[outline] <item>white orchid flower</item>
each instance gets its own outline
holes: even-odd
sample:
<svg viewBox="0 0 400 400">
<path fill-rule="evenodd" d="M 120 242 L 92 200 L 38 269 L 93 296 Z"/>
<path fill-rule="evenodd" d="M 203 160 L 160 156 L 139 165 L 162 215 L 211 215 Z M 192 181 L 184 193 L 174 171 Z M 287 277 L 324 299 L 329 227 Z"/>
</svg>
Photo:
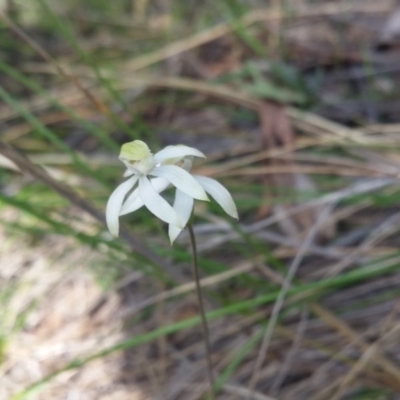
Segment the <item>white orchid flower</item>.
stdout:
<svg viewBox="0 0 400 400">
<path fill-rule="evenodd" d="M 205 157 L 203 153 L 194 148 L 182 145 L 169 146 L 153 155 L 147 145 L 138 139 L 122 146 L 119 158 L 128 169 L 123 176 L 130 176 L 126 181 L 119 185 L 111 195 L 107 203 L 106 216 L 107 225 L 112 235 L 118 236 L 119 230 L 119 217 L 137 210 L 143 206 L 159 218 L 169 224 L 169 237 L 172 244 L 188 222 L 193 209 L 194 199 L 209 201 L 206 192 L 215 199 L 225 212 L 234 218 L 238 218 L 237 210 L 234 202 L 227 189 L 214 179 L 190 174 L 193 157 Z M 176 188 L 176 194 L 173 207 L 159 194 L 173 184 Z"/>
</svg>

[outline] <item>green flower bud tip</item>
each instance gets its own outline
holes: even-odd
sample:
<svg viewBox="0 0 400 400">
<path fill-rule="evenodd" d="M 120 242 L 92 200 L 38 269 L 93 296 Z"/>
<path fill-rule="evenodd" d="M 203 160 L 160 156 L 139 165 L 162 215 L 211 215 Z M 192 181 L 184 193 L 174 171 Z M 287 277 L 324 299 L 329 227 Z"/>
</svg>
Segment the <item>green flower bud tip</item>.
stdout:
<svg viewBox="0 0 400 400">
<path fill-rule="evenodd" d="M 130 162 L 135 161 L 140 161 L 145 159 L 150 156 L 151 156 L 151 152 L 147 144 L 140 140 L 136 140 L 122 145 L 120 153 L 119 158 Z"/>
</svg>

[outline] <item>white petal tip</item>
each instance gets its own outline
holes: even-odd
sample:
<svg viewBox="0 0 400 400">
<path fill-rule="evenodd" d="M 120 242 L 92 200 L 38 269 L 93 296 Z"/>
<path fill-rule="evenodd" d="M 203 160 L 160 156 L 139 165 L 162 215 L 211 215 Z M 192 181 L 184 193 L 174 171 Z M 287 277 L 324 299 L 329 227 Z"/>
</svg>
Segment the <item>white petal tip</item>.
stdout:
<svg viewBox="0 0 400 400">
<path fill-rule="evenodd" d="M 229 215 L 234 218 L 234 219 L 239 220 L 239 217 L 238 212 L 236 207 L 234 207 L 231 211 L 230 209 L 228 213 L 227 211 L 228 215 Z"/>
<path fill-rule="evenodd" d="M 206 195 L 202 198 L 198 200 L 200 200 L 210 202 L 210 198 Z"/>
<path fill-rule="evenodd" d="M 169 237 L 171 246 L 172 246 L 176 239 L 182 231 L 183 229 L 176 227 L 172 225 L 169 225 Z"/>
<path fill-rule="evenodd" d="M 112 230 L 114 231 L 110 233 L 115 237 L 118 237 L 119 235 L 119 229 L 115 229 L 117 230 Z"/>
<path fill-rule="evenodd" d="M 107 227 L 110 233 L 113 237 L 118 237 L 119 235 L 119 223 L 118 219 L 116 220 L 111 220 L 111 217 L 109 221 L 107 221 Z"/>
</svg>

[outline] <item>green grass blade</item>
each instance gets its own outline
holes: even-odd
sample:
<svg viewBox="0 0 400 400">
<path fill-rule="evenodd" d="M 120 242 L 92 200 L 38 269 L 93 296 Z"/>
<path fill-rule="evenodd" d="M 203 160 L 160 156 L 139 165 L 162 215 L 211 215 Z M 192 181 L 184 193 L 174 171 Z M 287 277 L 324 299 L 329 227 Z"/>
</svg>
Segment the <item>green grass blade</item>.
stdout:
<svg viewBox="0 0 400 400">
<path fill-rule="evenodd" d="M 110 185 L 103 179 L 101 175 L 90 169 L 80 158 L 76 152 L 75 152 L 68 146 L 58 138 L 56 134 L 49 129 L 38 119 L 30 112 L 27 110 L 3 88 L 0 85 L 0 97 L 10 106 L 14 109 L 38 131 L 41 136 L 48 140 L 60 149 L 64 151 L 71 156 L 71 158 L 76 166 L 83 172 L 84 172 L 109 189 L 110 189 Z"/>
<path fill-rule="evenodd" d="M 69 115 L 88 131 L 98 138 L 107 147 L 118 152 L 120 147 L 117 143 L 110 138 L 106 130 L 99 126 L 97 126 L 80 117 L 73 109 L 64 105 L 51 96 L 39 85 L 32 79 L 25 76 L 13 68 L 1 62 L 0 59 L 0 71 L 4 72 L 36 93 L 43 97 L 52 105 Z"/>
</svg>

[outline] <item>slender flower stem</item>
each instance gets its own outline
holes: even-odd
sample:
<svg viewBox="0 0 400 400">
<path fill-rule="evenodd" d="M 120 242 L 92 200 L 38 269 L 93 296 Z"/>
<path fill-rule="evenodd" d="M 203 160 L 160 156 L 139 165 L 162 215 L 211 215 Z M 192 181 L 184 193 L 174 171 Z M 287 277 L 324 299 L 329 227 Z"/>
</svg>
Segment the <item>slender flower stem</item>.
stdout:
<svg viewBox="0 0 400 400">
<path fill-rule="evenodd" d="M 187 225 L 189 233 L 192 248 L 193 260 L 193 270 L 196 287 L 199 309 L 201 317 L 205 348 L 207 365 L 208 380 L 209 380 L 211 400 L 216 400 L 216 394 L 214 384 L 214 380 L 212 364 L 211 357 L 211 350 L 209 332 L 208 326 L 205 314 L 201 289 L 199 271 L 198 264 L 197 249 L 194 231 L 193 230 L 192 221 L 189 221 L 188 225 Z"/>
</svg>

